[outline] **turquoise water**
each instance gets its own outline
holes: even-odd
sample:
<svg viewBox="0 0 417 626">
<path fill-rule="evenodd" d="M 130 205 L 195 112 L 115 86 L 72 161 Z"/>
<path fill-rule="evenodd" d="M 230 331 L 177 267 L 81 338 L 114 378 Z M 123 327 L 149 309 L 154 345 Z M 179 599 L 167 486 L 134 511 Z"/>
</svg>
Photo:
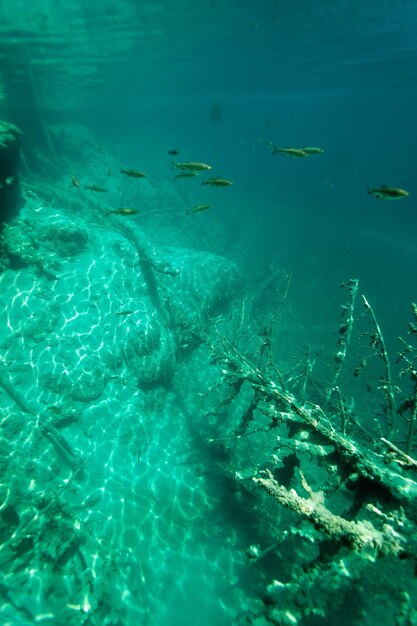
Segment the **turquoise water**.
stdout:
<svg viewBox="0 0 417 626">
<path fill-rule="evenodd" d="M 416 432 L 417 294 L 415 143 L 417 5 L 413 2 L 276 2 L 272 0 L 209 2 L 64 2 L 1 0 L 0 9 L 0 409 L 0 625 L 216 626 L 417 624 Z M 384 184 L 395 189 L 398 199 L 380 199 Z"/>
</svg>

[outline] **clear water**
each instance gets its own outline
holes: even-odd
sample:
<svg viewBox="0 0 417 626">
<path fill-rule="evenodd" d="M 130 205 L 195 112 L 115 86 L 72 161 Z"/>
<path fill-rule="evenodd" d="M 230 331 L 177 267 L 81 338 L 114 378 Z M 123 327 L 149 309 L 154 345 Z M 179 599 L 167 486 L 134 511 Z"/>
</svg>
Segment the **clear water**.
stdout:
<svg viewBox="0 0 417 626">
<path fill-rule="evenodd" d="M 258 362 L 261 331 L 274 319 L 273 360 L 299 405 L 309 409 L 318 402 L 340 434 L 340 405 L 329 405 L 326 394 L 334 378 L 341 305 L 348 296 L 338 285 L 353 277 L 359 279 L 354 331 L 339 389 L 361 427 L 348 426 L 347 434 L 400 482 L 405 477 L 415 489 L 415 472 L 385 458 L 378 441 L 389 433 L 383 359 L 369 349 L 370 319 L 362 314 L 361 293 L 366 294 L 380 325 L 390 357 L 397 407 L 413 396 L 415 383 L 409 373 L 399 378 L 399 335 L 407 340 L 417 289 L 416 137 L 417 5 L 411 1 L 296 2 L 268 0 L 241 1 L 113 2 L 0 0 L 0 120 L 17 125 L 24 132 L 19 176 L 25 203 L 1 232 L 0 317 L 0 624 L 113 625 L 344 624 L 417 624 L 415 506 L 366 484 L 352 487 L 342 463 L 322 464 L 317 452 L 287 453 L 291 446 L 305 441 L 305 432 L 285 423 L 269 430 L 265 394 L 247 427 L 241 426 L 252 397 L 248 379 L 238 391 L 223 380 L 218 330 L 252 363 Z M 330 511 L 351 521 L 372 523 L 381 533 L 387 524 L 407 542 L 406 556 L 361 554 L 340 545 L 262 492 L 251 479 L 267 468 L 274 469 L 276 479 L 305 498 L 324 491 Z M 391 440 L 416 459 L 415 433 L 406 444 L 413 404 L 395 416 L 400 425 Z M 271 144 L 280 147 L 318 146 L 324 153 L 301 159 L 271 152 Z M 393 201 L 378 199 L 366 190 L 384 185 L 405 189 L 410 196 Z M 177 178 L 181 161 L 207 162 L 213 170 L 188 178 Z M 231 187 L 202 186 L 212 175 L 232 180 Z M 357 378 L 351 374 L 363 355 L 367 358 L 366 376 Z M 144 171 L 145 178 L 129 178 L 120 167 Z M 139 211 L 131 215 L 113 214 L 122 207 Z M 206 204 L 212 208 L 187 215 L 193 207 Z M 327 446 L 316 434 L 309 434 L 309 442 Z"/>
</svg>

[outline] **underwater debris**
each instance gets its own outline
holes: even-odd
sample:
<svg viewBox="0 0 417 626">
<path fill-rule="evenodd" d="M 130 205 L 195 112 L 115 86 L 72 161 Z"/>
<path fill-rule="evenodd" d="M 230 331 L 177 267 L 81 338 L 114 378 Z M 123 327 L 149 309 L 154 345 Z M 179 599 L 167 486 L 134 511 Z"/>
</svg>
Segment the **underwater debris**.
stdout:
<svg viewBox="0 0 417 626">
<path fill-rule="evenodd" d="M 338 332 L 339 336 L 337 343 L 337 351 L 335 355 L 335 372 L 333 382 L 328 392 L 328 398 L 337 388 L 337 383 L 345 362 L 353 327 L 355 303 L 357 295 L 359 281 L 356 279 L 350 279 L 340 286 L 348 290 L 349 300 L 347 304 L 342 305 L 341 310 L 341 321 Z"/>
<path fill-rule="evenodd" d="M 202 205 L 197 205 L 191 208 L 186 210 L 186 214 L 188 215 L 196 213 L 199 213 L 209 209 L 213 207 L 212 206 L 211 204 L 200 204 Z"/>
<path fill-rule="evenodd" d="M 200 171 L 211 170 L 211 166 L 202 162 L 198 162 L 188 161 L 187 162 L 179 163 L 174 163 L 175 167 L 176 167 L 182 170 Z"/>
<path fill-rule="evenodd" d="M 417 346 L 411 345 L 409 341 L 405 341 L 403 338 L 399 337 L 399 339 L 403 345 L 403 348 L 397 359 L 396 363 L 402 363 L 403 365 L 399 373 L 399 378 L 402 379 L 407 375 L 411 380 L 411 388 L 397 411 L 401 415 L 408 412 L 408 431 L 406 437 L 406 449 L 407 453 L 411 452 L 415 443 L 415 435 L 417 423 Z M 417 326 L 412 322 L 408 324 L 409 330 L 408 335 L 417 336 Z M 414 320 L 417 322 L 417 304 L 411 303 L 411 309 Z"/>
<path fill-rule="evenodd" d="M 95 192 L 107 192 L 107 189 L 97 185 L 93 185 L 89 186 L 90 185 L 84 185 L 84 188 Z"/>
<path fill-rule="evenodd" d="M 368 188 L 367 195 L 373 195 L 379 199 L 397 199 L 410 196 L 408 192 L 400 188 L 390 187 L 383 185 L 379 188 Z"/>
<path fill-rule="evenodd" d="M 142 178 L 147 177 L 147 174 L 141 171 L 136 170 L 132 169 L 128 169 L 120 168 L 120 173 L 124 174 L 129 177 L 134 178 Z"/>
<path fill-rule="evenodd" d="M 277 482 L 269 470 L 265 470 L 258 476 L 253 477 L 253 481 L 259 485 L 282 505 L 296 513 L 302 518 L 311 522 L 316 529 L 332 539 L 335 544 L 347 546 L 355 551 L 369 550 L 378 554 L 390 554 L 397 557 L 403 553 L 405 540 L 397 533 L 393 533 L 390 527 L 379 530 L 368 521 L 361 521 L 349 520 L 338 515 L 331 513 L 324 503 L 324 493 L 314 493 L 308 488 L 310 498 L 303 498 L 293 489 L 289 490 Z"/>
<path fill-rule="evenodd" d="M 216 334 L 220 344 L 214 353 L 214 358 L 221 359 L 223 380 L 230 381 L 237 387 L 244 381 L 251 385 L 253 398 L 257 403 L 262 400 L 273 404 L 277 409 L 272 411 L 270 424 L 264 427 L 274 428 L 278 426 L 277 415 L 280 422 L 291 423 L 295 429 L 297 424 L 303 424 L 303 430 L 313 433 L 334 448 L 334 458 L 339 457 L 341 464 L 345 467 L 349 466 L 349 474 L 354 481 L 361 480 L 374 485 L 374 489 L 382 489 L 403 506 L 412 519 L 416 516 L 415 499 L 417 492 L 417 483 L 382 463 L 380 455 L 377 450 L 381 446 L 380 442 L 381 430 L 378 431 L 378 436 L 373 448 L 369 446 L 369 435 L 365 438 L 366 445 L 339 430 L 334 427 L 335 417 L 326 411 L 322 405 L 297 401 L 294 395 L 287 388 L 288 383 L 279 377 L 269 379 L 269 375 L 242 353 L 216 329 Z M 395 414 L 395 401 L 392 395 L 397 391 L 392 384 L 391 373 L 381 353 L 380 357 L 385 365 L 384 379 L 388 388 L 385 390 L 386 412 L 385 423 L 380 425 L 388 433 L 392 432 L 393 426 L 390 414 L 391 408 Z M 349 318 L 353 309 L 353 303 L 358 281 L 352 280 L 345 284 L 352 290 L 352 304 L 348 312 Z M 395 431 L 398 437 L 399 424 L 395 424 Z M 271 372 L 277 374 L 276 368 L 272 367 Z M 339 412 L 343 409 L 339 406 L 335 408 Z M 369 313 L 369 305 L 366 300 L 366 307 Z M 376 323 L 373 315 L 372 320 L 374 327 Z M 364 431 L 359 429 L 362 437 Z M 414 466 L 409 459 L 408 464 Z M 334 406 L 329 410 L 334 412 Z M 211 344 L 212 351 L 215 346 Z"/>
<path fill-rule="evenodd" d="M 307 157 L 308 153 L 304 151 L 304 150 L 300 148 L 296 148 L 288 147 L 284 148 L 273 146 L 272 149 L 272 154 L 276 154 L 278 153 L 282 154 L 296 158 L 300 158 Z"/>
<path fill-rule="evenodd" d="M 388 433 L 392 435 L 397 426 L 397 409 L 395 399 L 395 395 L 394 386 L 392 380 L 391 366 L 387 348 L 385 342 L 381 329 L 371 306 L 364 295 L 362 295 L 365 309 L 371 319 L 373 331 L 370 335 L 370 347 L 374 350 L 376 355 L 383 361 L 385 370 L 380 382 L 384 392 L 387 404 L 386 411 L 386 416 L 389 420 L 389 429 Z"/>
<path fill-rule="evenodd" d="M 215 186 L 224 187 L 231 186 L 234 184 L 231 180 L 225 179 L 218 177 L 214 177 L 202 182 L 201 184 L 204 185 Z"/>
<path fill-rule="evenodd" d="M 259 356 L 263 349 L 264 334 L 258 333 L 261 342 L 250 343 L 236 331 L 237 317 L 228 327 L 234 339 L 230 340 L 215 327 L 206 341 L 214 363 L 219 366 L 218 380 L 214 379 L 204 398 L 213 397 L 203 416 L 204 426 L 211 421 L 216 437 L 206 438 L 209 444 L 226 440 L 230 457 L 224 459 L 225 470 L 243 487 L 248 479 L 298 518 L 284 532 L 279 512 L 272 512 L 266 496 L 260 495 L 254 506 L 263 539 L 272 543 L 278 537 L 279 543 L 272 546 L 279 559 L 286 553 L 285 542 L 292 549 L 293 538 L 297 537 L 296 560 L 290 566 L 292 573 L 285 584 L 275 580 L 267 586 L 262 613 L 273 624 L 309 624 L 312 615 L 326 618 L 334 608 L 335 589 L 343 596 L 350 597 L 352 586 L 359 583 L 364 600 L 369 592 L 367 580 L 382 573 L 389 557 L 395 569 L 403 573 L 392 579 L 392 591 L 400 589 L 417 557 L 416 531 L 417 513 L 416 457 L 417 389 L 417 353 L 415 323 L 409 326 L 412 343 L 403 341 L 403 350 L 398 359 L 403 365 L 402 375 L 411 378 L 411 384 L 402 391 L 395 384 L 381 329 L 368 301 L 362 297 L 366 313 L 356 312 L 355 300 L 358 294 L 358 280 L 350 279 L 341 286 L 348 291 L 348 300 L 341 308 L 342 313 L 338 328 L 338 354 L 333 380 L 329 384 L 327 376 L 323 389 L 305 382 L 311 371 L 307 366 L 299 381 L 278 369 L 274 364 L 273 355 L 262 361 Z M 370 408 L 369 415 L 360 416 L 361 409 L 354 405 L 357 396 L 350 397 L 351 389 L 344 390 L 343 366 L 354 341 L 352 325 L 364 319 L 371 324 L 371 331 L 359 334 L 371 337 L 372 353 L 383 365 L 382 376 L 378 370 L 370 373 L 384 391 L 384 404 Z M 254 537 L 245 554 L 250 564 L 259 561 L 259 537 Z M 402 423 L 397 416 L 395 396 L 407 394 Z M 268 461 L 265 455 L 266 433 L 275 431 L 277 436 Z M 341 507 L 335 495 L 339 492 L 349 496 L 352 505 Z M 265 520 L 271 521 L 272 533 L 263 536 Z M 417 320 L 417 306 L 412 304 L 413 319 Z M 249 437 L 253 435 L 253 445 L 245 442 Z M 251 499 L 255 493 L 248 486 Z M 228 429 L 223 426 L 230 419 Z"/>
</svg>

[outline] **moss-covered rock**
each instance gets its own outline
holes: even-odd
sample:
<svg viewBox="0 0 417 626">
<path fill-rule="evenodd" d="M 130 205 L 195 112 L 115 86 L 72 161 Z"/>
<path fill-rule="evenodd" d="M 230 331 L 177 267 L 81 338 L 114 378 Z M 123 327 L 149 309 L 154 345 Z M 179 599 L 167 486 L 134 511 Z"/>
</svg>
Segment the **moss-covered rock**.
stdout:
<svg viewBox="0 0 417 626">
<path fill-rule="evenodd" d="M 174 342 L 171 334 L 159 321 L 156 316 L 150 316 L 146 319 L 138 320 L 138 324 L 132 324 L 125 334 L 124 342 L 124 352 L 126 363 L 130 371 L 137 381 L 139 387 L 147 386 L 167 382 L 173 374 L 175 366 L 175 355 Z"/>
<path fill-rule="evenodd" d="M 77 224 L 64 220 L 60 220 L 45 228 L 40 234 L 46 247 L 50 248 L 61 257 L 71 257 L 80 253 L 86 248 L 88 241 L 88 234 L 86 229 Z"/>
<path fill-rule="evenodd" d="M 180 345 L 192 344 L 205 330 L 211 319 L 225 311 L 233 299 L 238 297 L 242 292 L 243 278 L 235 263 L 223 257 L 205 252 L 184 249 L 164 248 L 164 255 L 174 267 L 181 269 L 174 281 L 170 276 L 163 275 L 165 302 L 170 314 L 177 340 Z"/>
<path fill-rule="evenodd" d="M 37 246 L 32 235 L 32 228 L 21 220 L 16 220 L 11 224 L 5 226 L 1 236 L 1 243 L 2 253 L 9 261 L 12 266 L 23 266 L 32 264 L 38 256 Z"/>
<path fill-rule="evenodd" d="M 70 374 L 70 378 L 72 382 L 70 396 L 75 400 L 85 402 L 89 402 L 97 399 L 102 394 L 107 382 L 107 378 L 106 371 L 100 359 L 97 355 L 91 355 L 84 358 Z"/>
<path fill-rule="evenodd" d="M 56 259 L 57 255 L 52 246 L 47 247 L 40 244 L 38 232 L 34 224 L 22 219 L 16 219 L 10 224 L 6 224 L 0 238 L 0 246 L 1 252 L 0 263 L 0 267 L 16 269 L 27 266 L 33 266 L 38 274 L 46 275 L 49 278 L 55 278 L 60 266 Z"/>
<path fill-rule="evenodd" d="M 37 298 L 33 298 L 31 302 L 31 311 L 26 320 L 23 324 L 21 332 L 23 337 L 26 341 L 38 343 L 49 337 L 57 321 L 59 314 L 59 308 L 58 304 L 54 302 L 45 304 L 44 300 Z"/>
</svg>

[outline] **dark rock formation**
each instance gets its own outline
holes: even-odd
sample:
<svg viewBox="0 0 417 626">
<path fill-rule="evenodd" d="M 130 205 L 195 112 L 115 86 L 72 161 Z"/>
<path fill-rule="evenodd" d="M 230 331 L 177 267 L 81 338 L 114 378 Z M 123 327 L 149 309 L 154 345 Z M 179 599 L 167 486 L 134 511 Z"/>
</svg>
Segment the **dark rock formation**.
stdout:
<svg viewBox="0 0 417 626">
<path fill-rule="evenodd" d="M 23 200 L 20 189 L 18 171 L 21 133 L 18 128 L 8 123 L 0 121 L 0 223 L 8 222 L 18 214 L 18 210 L 23 204 Z"/>
</svg>

